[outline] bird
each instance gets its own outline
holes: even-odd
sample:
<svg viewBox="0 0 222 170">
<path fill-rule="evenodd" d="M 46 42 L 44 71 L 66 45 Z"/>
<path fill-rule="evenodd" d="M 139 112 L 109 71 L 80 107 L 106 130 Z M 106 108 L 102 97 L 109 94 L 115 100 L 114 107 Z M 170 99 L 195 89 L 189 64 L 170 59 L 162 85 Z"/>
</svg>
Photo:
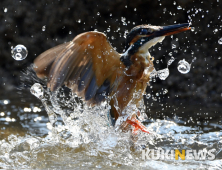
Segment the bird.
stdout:
<svg viewBox="0 0 222 170">
<path fill-rule="evenodd" d="M 125 117 L 120 126 L 123 131 L 129 131 L 130 128 L 133 135 L 141 131 L 146 133 L 150 133 L 146 128 L 138 119 L 140 112 L 138 111 L 129 114 L 126 109 L 130 104 L 138 107 L 139 101 L 143 99 L 147 85 L 150 79 L 150 75 L 154 68 L 153 62 L 154 58 L 150 55 L 149 50 L 150 48 L 163 40 L 167 36 L 186 31 L 191 29 L 188 22 L 187 23 L 164 26 L 157 26 L 146 24 L 136 26 L 126 35 L 125 52 L 119 54 L 112 46 L 104 33 L 95 31 L 84 32 L 76 36 L 72 41 L 61 44 L 46 51 L 39 55 L 34 61 L 33 68 L 38 78 L 42 79 L 47 78 L 47 88 L 52 92 L 58 90 L 61 86 L 65 85 L 85 101 L 85 103 L 91 106 L 99 105 L 109 97 L 110 99 L 109 105 L 111 106 L 110 115 L 114 121 L 114 123 L 121 117 Z"/>
</svg>

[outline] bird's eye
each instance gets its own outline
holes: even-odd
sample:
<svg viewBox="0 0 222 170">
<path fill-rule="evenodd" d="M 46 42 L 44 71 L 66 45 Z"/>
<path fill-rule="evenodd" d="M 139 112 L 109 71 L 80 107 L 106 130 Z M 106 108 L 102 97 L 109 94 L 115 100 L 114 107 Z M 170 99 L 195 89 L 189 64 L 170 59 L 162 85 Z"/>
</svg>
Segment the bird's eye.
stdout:
<svg viewBox="0 0 222 170">
<path fill-rule="evenodd" d="M 143 35 L 147 34 L 148 30 L 146 29 L 141 29 L 141 33 L 140 31 L 141 35 Z"/>
</svg>

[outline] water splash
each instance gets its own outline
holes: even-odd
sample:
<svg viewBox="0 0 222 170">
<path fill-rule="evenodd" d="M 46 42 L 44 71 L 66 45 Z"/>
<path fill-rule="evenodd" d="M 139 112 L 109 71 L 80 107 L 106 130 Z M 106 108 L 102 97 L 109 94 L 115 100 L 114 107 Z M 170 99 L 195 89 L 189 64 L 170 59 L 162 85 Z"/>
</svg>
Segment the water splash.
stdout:
<svg viewBox="0 0 222 170">
<path fill-rule="evenodd" d="M 108 123 L 107 116 L 110 110 L 109 102 L 107 101 L 100 106 L 91 107 L 86 105 L 85 103 L 69 90 L 61 88 L 57 91 L 52 93 L 44 90 L 40 84 L 35 84 L 30 91 L 38 98 L 47 100 L 47 105 L 54 113 L 58 113 L 63 119 L 63 124 L 57 124 L 54 128 L 51 123 L 47 123 L 47 126 L 50 131 L 46 137 L 36 137 L 28 135 L 21 137 L 11 135 L 6 139 L 0 140 L 0 167 L 7 169 L 14 167 L 18 169 L 49 169 L 53 167 L 60 169 L 71 169 L 79 167 L 81 169 L 84 165 L 84 169 L 96 168 L 110 169 L 127 166 L 126 167 L 137 169 L 138 165 L 142 168 L 147 168 L 152 169 L 152 166 L 158 167 L 167 166 L 171 168 L 176 163 L 172 161 L 153 160 L 143 161 L 141 157 L 142 149 L 147 147 L 150 148 L 169 150 L 176 148 L 180 148 L 193 149 L 212 148 L 213 145 L 218 151 L 219 156 L 221 153 L 220 142 L 218 142 L 222 136 L 222 132 L 209 132 L 205 133 L 197 127 L 195 128 L 179 125 L 169 120 L 157 120 L 146 125 L 148 131 L 152 132 L 153 135 L 141 133 L 136 140 L 135 146 L 133 150 L 129 141 L 130 133 L 122 133 L 116 130 Z M 198 167 L 200 163 L 205 167 L 215 166 L 219 158 L 211 163 L 204 161 L 186 160 L 178 161 L 177 169 L 183 165 L 187 168 L 194 169 Z M 124 110 L 131 113 L 139 110 L 142 114 L 146 112 L 143 103 L 138 109 L 135 105 L 131 104 Z M 139 120 L 147 120 L 143 116 L 139 116 Z M 64 109 L 65 106 L 70 108 L 70 110 Z M 166 88 L 163 92 L 163 94 L 167 93 Z M 135 98 L 141 95 L 135 94 Z M 58 111 L 62 108 L 62 112 Z M 85 159 L 89 160 L 86 163 Z M 49 105 L 51 101 L 52 106 Z"/>
<path fill-rule="evenodd" d="M 40 99 L 44 106 L 48 115 L 51 125 L 54 127 L 57 120 L 57 117 L 55 113 L 51 110 L 47 104 L 46 99 L 44 97 L 44 90 L 42 86 L 38 83 L 36 83 L 31 87 L 30 92 L 39 99 Z"/>
<path fill-rule="evenodd" d="M 36 83 L 31 87 L 30 91 L 32 94 L 41 100 L 45 97 L 43 96 L 44 94 L 44 90 L 42 86 L 38 83 Z"/>
<path fill-rule="evenodd" d="M 20 60 L 24 60 L 27 56 L 28 55 L 28 51 L 26 47 L 23 45 L 17 45 L 16 47 L 12 49 L 11 53 L 13 58 L 18 61 Z"/>
<path fill-rule="evenodd" d="M 213 132 L 203 133 L 200 129 L 182 126 L 179 126 L 173 122 L 165 120 L 157 120 L 157 121 L 148 125 L 148 129 L 153 129 L 157 133 L 154 138 L 148 138 L 144 136 L 140 139 L 140 143 L 150 148 L 168 150 L 179 148 L 184 148 L 185 144 L 187 149 L 208 149 L 206 150 L 212 149 L 212 145 L 218 151 L 217 155 L 218 159 L 213 161 L 208 161 L 204 160 L 200 161 L 190 160 L 177 160 L 177 164 L 175 164 L 175 160 L 169 161 L 155 160 L 143 161 L 141 157 L 142 152 L 142 148 L 135 151 L 130 150 L 129 145 L 127 145 L 127 138 L 123 135 L 116 133 L 110 133 L 109 131 L 99 134 L 95 140 L 91 142 L 85 140 L 80 143 L 76 143 L 76 139 L 71 137 L 62 141 L 59 135 L 53 138 L 49 135 L 45 138 L 35 137 L 28 135 L 25 137 L 19 137 L 11 134 L 7 139 L 0 140 L 0 166 L 5 169 L 9 169 L 14 166 L 18 169 L 49 169 L 53 167 L 61 169 L 80 168 L 89 169 L 94 167 L 108 169 L 117 168 L 121 166 L 129 168 L 137 169 L 139 164 L 140 168 L 150 169 L 154 166 L 160 168 L 164 166 L 168 167 L 167 169 L 174 167 L 177 169 L 182 166 L 184 166 L 189 169 L 197 169 L 201 165 L 203 168 L 212 167 L 216 169 L 222 164 L 217 161 L 220 161 L 221 143 L 218 139 L 222 137 L 221 131 L 216 134 Z M 87 162 L 83 161 L 87 158 Z"/>
</svg>

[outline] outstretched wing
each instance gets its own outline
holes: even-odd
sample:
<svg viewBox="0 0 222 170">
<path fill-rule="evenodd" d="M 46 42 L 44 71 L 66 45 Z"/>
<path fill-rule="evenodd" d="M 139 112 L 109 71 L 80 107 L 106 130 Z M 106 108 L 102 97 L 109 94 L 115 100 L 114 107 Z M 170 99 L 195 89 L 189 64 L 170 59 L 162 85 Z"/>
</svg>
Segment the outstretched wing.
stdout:
<svg viewBox="0 0 222 170">
<path fill-rule="evenodd" d="M 107 40 L 106 36 L 102 33 L 96 32 L 87 32 L 79 35 L 74 38 L 71 42 L 60 45 L 48 50 L 41 54 L 35 59 L 34 64 L 34 69 L 38 77 L 41 78 L 47 77 L 48 79 L 47 87 L 52 91 L 54 91 L 64 84 L 68 87 L 74 92 L 90 103 L 97 104 L 104 100 L 106 95 L 110 94 L 114 82 L 116 78 L 121 65 L 120 58 L 120 54 L 116 52 Z"/>
</svg>

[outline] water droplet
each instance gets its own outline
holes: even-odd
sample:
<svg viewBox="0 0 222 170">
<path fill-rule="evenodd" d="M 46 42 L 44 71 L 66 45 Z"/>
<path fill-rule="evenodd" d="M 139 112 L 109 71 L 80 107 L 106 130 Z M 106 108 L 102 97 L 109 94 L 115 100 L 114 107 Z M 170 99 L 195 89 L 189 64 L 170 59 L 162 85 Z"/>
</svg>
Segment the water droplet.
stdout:
<svg viewBox="0 0 222 170">
<path fill-rule="evenodd" d="M 176 48 L 176 45 L 174 44 L 172 44 L 172 49 Z"/>
<path fill-rule="evenodd" d="M 218 41 L 219 44 L 222 44 L 222 39 L 221 37 Z"/>
<path fill-rule="evenodd" d="M 102 91 L 102 96 L 106 96 L 106 91 L 104 91 L 103 93 Z"/>
<path fill-rule="evenodd" d="M 193 63 L 196 59 L 196 57 L 193 58 L 191 63 Z"/>
<path fill-rule="evenodd" d="M 171 52 L 167 55 L 172 56 L 173 53 Z"/>
<path fill-rule="evenodd" d="M 97 12 L 97 15 L 100 15 L 100 12 Z"/>
<path fill-rule="evenodd" d="M 159 60 L 156 60 L 157 65 L 159 62 Z"/>
<path fill-rule="evenodd" d="M 69 31 L 69 34 L 72 34 L 72 31 Z"/>
<path fill-rule="evenodd" d="M 5 8 L 4 10 L 5 14 L 7 12 L 7 8 Z"/>
<path fill-rule="evenodd" d="M 77 19 L 79 20 L 76 22 L 81 23 L 81 19 Z"/>
<path fill-rule="evenodd" d="M 166 88 L 163 92 L 163 94 L 166 94 L 168 91 Z"/>
<path fill-rule="evenodd" d="M 146 99 L 148 99 L 152 96 L 150 94 L 146 94 Z"/>
<path fill-rule="evenodd" d="M 183 74 L 187 74 L 190 70 L 190 66 L 191 66 L 187 61 L 186 62 L 184 58 L 182 61 L 181 59 L 178 63 L 178 67 L 177 68 L 179 72 Z"/>
<path fill-rule="evenodd" d="M 135 11 L 138 9 L 134 8 L 134 12 Z"/>
<path fill-rule="evenodd" d="M 165 80 L 169 75 L 169 70 L 170 69 L 167 68 L 157 71 L 157 75 L 161 80 Z"/>
<path fill-rule="evenodd" d="M 46 26 L 45 25 L 42 27 L 42 31 L 45 31 L 46 30 Z"/>
<path fill-rule="evenodd" d="M 43 97 L 44 91 L 42 85 L 38 83 L 36 83 L 31 87 L 30 91 L 33 95 L 40 99 L 44 98 Z"/>
<path fill-rule="evenodd" d="M 178 6 L 177 9 L 180 10 L 183 8 L 180 6 Z"/>
<path fill-rule="evenodd" d="M 22 60 L 26 58 L 28 53 L 27 48 L 23 45 L 17 45 L 16 47 L 12 49 L 11 54 L 12 52 L 12 56 L 14 59 L 20 61 L 18 60 Z"/>
<path fill-rule="evenodd" d="M 126 18 L 125 17 L 121 17 L 121 21 L 124 22 L 126 21 Z"/>
<path fill-rule="evenodd" d="M 133 83 L 133 79 L 130 79 L 130 82 Z"/>
<path fill-rule="evenodd" d="M 195 27 L 191 27 L 191 31 L 194 32 L 195 31 Z"/>
<path fill-rule="evenodd" d="M 214 34 L 218 32 L 218 29 L 215 29 L 213 30 Z"/>
<path fill-rule="evenodd" d="M 107 32 L 110 32 L 110 28 L 107 28 Z"/>
<path fill-rule="evenodd" d="M 159 93 L 156 93 L 156 96 L 159 96 Z"/>
<path fill-rule="evenodd" d="M 175 58 L 173 57 L 171 57 L 171 58 L 167 63 L 168 66 L 172 64 L 174 62 Z"/>
</svg>

